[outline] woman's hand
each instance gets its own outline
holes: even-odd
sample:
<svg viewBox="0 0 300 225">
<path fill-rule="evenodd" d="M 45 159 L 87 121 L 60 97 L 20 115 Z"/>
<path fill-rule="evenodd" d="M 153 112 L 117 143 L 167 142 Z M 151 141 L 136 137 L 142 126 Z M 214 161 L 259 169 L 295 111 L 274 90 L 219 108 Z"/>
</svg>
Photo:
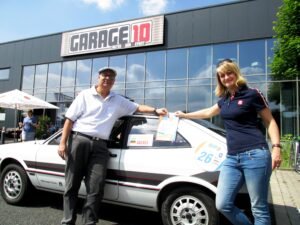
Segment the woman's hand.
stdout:
<svg viewBox="0 0 300 225">
<path fill-rule="evenodd" d="M 185 118 L 185 116 L 186 114 L 181 111 L 177 111 L 175 112 L 175 116 L 176 116 L 180 118 Z"/>
<path fill-rule="evenodd" d="M 272 170 L 276 169 L 274 168 L 279 168 L 281 164 L 281 155 L 280 148 L 278 147 L 274 147 L 272 150 Z"/>
</svg>

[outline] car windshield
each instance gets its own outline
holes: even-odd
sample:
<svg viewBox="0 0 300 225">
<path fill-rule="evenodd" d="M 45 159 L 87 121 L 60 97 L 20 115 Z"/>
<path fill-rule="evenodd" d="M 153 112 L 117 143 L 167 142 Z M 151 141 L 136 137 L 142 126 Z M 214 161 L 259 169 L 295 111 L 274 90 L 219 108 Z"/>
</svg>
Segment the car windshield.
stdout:
<svg viewBox="0 0 300 225">
<path fill-rule="evenodd" d="M 226 136 L 226 131 L 222 128 L 221 128 L 206 120 L 197 119 L 193 119 L 193 121 L 213 131 L 219 134 L 224 137 Z"/>
</svg>

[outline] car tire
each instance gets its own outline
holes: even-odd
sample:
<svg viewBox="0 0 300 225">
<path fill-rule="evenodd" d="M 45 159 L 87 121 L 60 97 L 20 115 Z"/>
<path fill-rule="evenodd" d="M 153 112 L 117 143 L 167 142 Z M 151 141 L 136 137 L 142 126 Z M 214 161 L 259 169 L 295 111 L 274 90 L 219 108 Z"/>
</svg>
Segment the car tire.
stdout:
<svg viewBox="0 0 300 225">
<path fill-rule="evenodd" d="M 28 178 L 24 169 L 20 166 L 15 164 L 12 164 L 5 167 L 1 174 L 1 184 L 0 188 L 1 194 L 3 198 L 8 204 L 12 204 L 15 205 L 20 204 L 24 202 L 31 188 L 31 184 Z"/>
<path fill-rule="evenodd" d="M 215 207 L 215 203 L 214 199 L 195 188 L 184 188 L 180 189 L 177 189 L 170 193 L 165 199 L 162 205 L 161 212 L 162 220 L 164 225 L 201 225 L 217 225 L 219 221 L 219 213 Z"/>
</svg>

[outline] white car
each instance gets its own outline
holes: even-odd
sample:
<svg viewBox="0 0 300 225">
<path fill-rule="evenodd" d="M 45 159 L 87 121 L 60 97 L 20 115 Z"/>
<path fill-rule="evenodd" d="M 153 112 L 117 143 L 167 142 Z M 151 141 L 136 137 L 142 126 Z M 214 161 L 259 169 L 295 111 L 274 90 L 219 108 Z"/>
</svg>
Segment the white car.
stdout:
<svg viewBox="0 0 300 225">
<path fill-rule="evenodd" d="M 160 212 L 164 225 L 208 225 L 218 224 L 219 214 L 215 207 L 215 200 L 216 186 L 218 181 L 219 169 L 226 155 L 226 142 L 223 130 L 206 121 L 195 122 L 190 120 L 180 119 L 178 125 L 174 128 L 174 123 L 155 116 L 139 115 L 134 115 L 121 118 L 117 121 L 111 134 L 109 143 L 110 159 L 107 174 L 104 197 L 103 201 L 115 204 Z M 61 131 L 59 131 L 46 140 L 0 145 L 0 169 L 1 173 L 0 190 L 3 199 L 10 204 L 17 204 L 25 200 L 31 188 L 53 192 L 63 193 L 65 181 L 64 177 L 65 161 L 58 156 L 57 151 L 61 136 Z M 80 190 L 80 196 L 85 197 L 85 188 L 83 183 Z M 176 132 L 174 139 L 170 133 L 173 128 Z M 160 126 L 163 122 L 165 126 Z"/>
</svg>

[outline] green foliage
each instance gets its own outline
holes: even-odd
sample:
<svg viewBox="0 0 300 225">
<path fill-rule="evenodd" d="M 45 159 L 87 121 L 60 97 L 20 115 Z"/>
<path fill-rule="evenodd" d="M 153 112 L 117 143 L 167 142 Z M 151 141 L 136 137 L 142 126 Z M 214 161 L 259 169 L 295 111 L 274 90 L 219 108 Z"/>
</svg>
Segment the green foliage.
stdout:
<svg viewBox="0 0 300 225">
<path fill-rule="evenodd" d="M 292 79 L 300 76 L 300 18 L 299 14 L 300 10 L 300 0 L 283 0 L 283 5 L 279 9 L 277 16 L 277 21 L 274 22 L 275 26 L 273 28 L 275 32 L 274 38 L 276 38 L 274 49 L 274 58 L 270 66 L 275 79 Z"/>
<path fill-rule="evenodd" d="M 288 135 L 284 135 L 281 139 L 281 145 L 282 143 L 281 155 L 282 159 L 281 168 L 287 169 L 285 168 L 291 168 L 291 162 L 290 158 L 291 148 L 292 144 L 293 136 L 292 134 L 286 134 Z"/>
<path fill-rule="evenodd" d="M 36 131 L 36 138 L 39 139 L 43 139 L 43 138 L 47 133 L 48 125 L 50 122 L 50 118 L 47 116 L 43 116 L 39 117 L 38 121 L 38 125 Z"/>
<path fill-rule="evenodd" d="M 292 148 L 293 141 L 297 140 L 300 141 L 300 136 L 296 137 L 295 138 L 292 134 L 288 134 L 281 137 L 282 150 L 281 148 L 281 151 L 282 159 L 281 168 L 287 169 L 291 169 L 292 168 L 291 151 L 291 146 Z"/>
</svg>

